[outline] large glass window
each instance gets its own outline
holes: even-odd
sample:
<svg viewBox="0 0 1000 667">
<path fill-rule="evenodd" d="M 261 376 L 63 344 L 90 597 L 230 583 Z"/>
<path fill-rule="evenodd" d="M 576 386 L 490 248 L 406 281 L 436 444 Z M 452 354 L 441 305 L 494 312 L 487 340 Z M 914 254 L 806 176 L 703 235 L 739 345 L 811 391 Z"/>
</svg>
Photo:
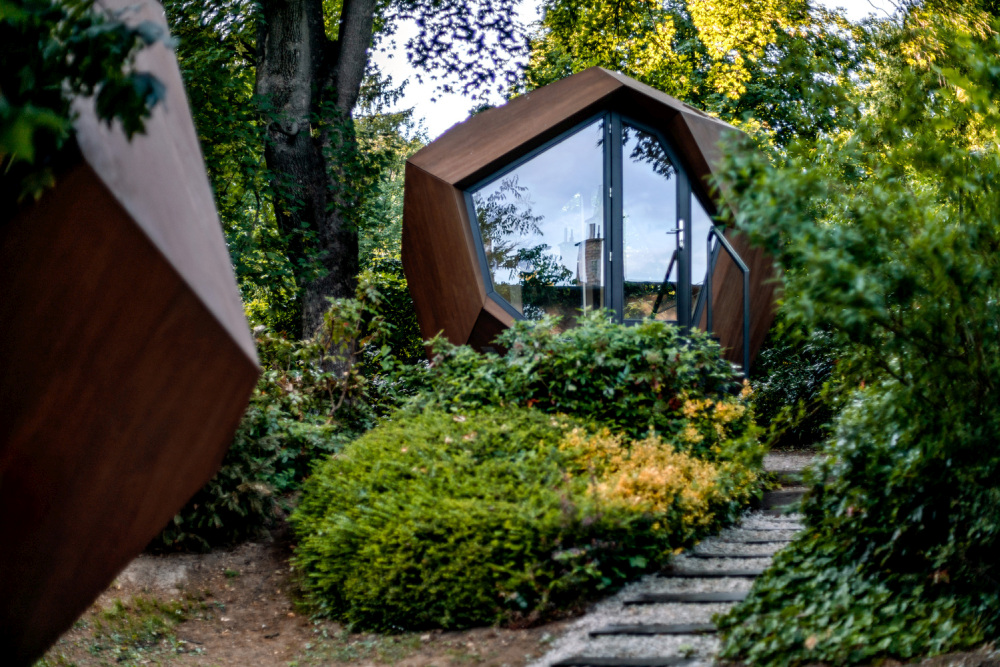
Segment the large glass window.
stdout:
<svg viewBox="0 0 1000 667">
<path fill-rule="evenodd" d="M 622 215 L 624 271 L 623 282 L 623 318 L 631 320 L 646 319 L 677 320 L 678 257 L 677 187 L 676 171 L 659 139 L 654 135 L 626 124 L 622 130 Z"/>
<path fill-rule="evenodd" d="M 587 308 L 610 307 L 624 320 L 656 319 L 690 325 L 710 263 L 706 240 L 713 221 L 692 191 L 687 176 L 661 135 L 609 113 L 590 122 L 468 192 L 492 297 L 511 311 L 530 320 L 557 314 L 568 324 Z"/>
<path fill-rule="evenodd" d="M 471 195 L 493 290 L 526 319 L 538 319 L 547 313 L 573 319 L 582 308 L 601 307 L 605 304 L 605 248 L 603 119 L 599 119 L 509 171 L 479 187 Z"/>
</svg>

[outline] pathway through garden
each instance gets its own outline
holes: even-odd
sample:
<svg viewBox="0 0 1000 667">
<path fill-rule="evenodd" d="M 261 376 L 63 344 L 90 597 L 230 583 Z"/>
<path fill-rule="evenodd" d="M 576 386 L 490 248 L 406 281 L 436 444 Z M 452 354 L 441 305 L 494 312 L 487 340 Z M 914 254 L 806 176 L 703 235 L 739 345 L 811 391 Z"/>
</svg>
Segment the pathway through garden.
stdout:
<svg viewBox="0 0 1000 667">
<path fill-rule="evenodd" d="M 625 587 L 616 595 L 598 604 L 588 613 L 570 625 L 545 656 L 533 663 L 532 667 L 655 667 L 712 665 L 719 646 L 711 619 L 714 614 L 725 612 L 745 597 L 755 579 L 769 564 L 774 553 L 786 545 L 801 528 L 800 515 L 791 513 L 806 490 L 800 486 L 801 472 L 813 457 L 800 454 L 771 454 L 765 459 L 765 469 L 777 473 L 785 487 L 765 494 L 763 508 L 747 513 L 739 524 L 703 541 L 694 548 L 675 558 L 670 569 L 658 575 L 651 575 Z"/>
</svg>

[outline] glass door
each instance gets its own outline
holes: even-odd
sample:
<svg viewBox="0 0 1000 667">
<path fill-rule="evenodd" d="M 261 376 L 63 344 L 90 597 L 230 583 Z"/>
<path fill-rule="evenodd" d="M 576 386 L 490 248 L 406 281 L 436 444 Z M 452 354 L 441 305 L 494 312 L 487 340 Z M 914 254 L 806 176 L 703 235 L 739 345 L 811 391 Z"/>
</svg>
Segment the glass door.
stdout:
<svg viewBox="0 0 1000 667">
<path fill-rule="evenodd" d="M 685 195 L 688 191 L 688 182 L 659 135 L 615 117 L 612 122 L 619 127 L 620 144 L 614 151 L 620 161 L 618 169 L 612 168 L 614 192 L 619 195 L 619 204 L 613 209 L 613 219 L 620 220 L 621 261 L 616 274 L 620 287 L 620 315 L 625 322 L 651 319 L 687 325 L 690 321 L 691 288 L 690 270 L 690 226 L 685 221 L 691 216 Z"/>
</svg>

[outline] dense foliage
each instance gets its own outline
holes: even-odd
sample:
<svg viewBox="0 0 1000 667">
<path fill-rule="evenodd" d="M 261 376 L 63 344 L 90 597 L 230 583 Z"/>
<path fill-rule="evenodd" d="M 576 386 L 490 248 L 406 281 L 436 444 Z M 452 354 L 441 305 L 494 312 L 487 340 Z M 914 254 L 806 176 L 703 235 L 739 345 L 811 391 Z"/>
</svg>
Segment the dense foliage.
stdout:
<svg viewBox="0 0 1000 667">
<path fill-rule="evenodd" d="M 413 400 L 418 404 L 440 404 L 456 410 L 474 409 L 486 405 L 524 405 L 555 413 L 564 413 L 599 422 L 633 438 L 642 438 L 650 428 L 663 437 L 675 439 L 682 449 L 709 458 L 732 456 L 727 446 L 748 435 L 752 418 L 742 403 L 733 395 L 739 387 L 731 366 L 721 358 L 719 346 L 701 332 L 684 332 L 667 324 L 648 320 L 634 326 L 615 325 L 606 313 L 598 311 L 579 317 L 574 328 L 562 330 L 557 319 L 519 322 L 496 338 L 504 353 L 479 354 L 468 348 L 436 340 L 430 367 L 418 367 L 412 370 L 408 382 L 420 392 Z"/>
<path fill-rule="evenodd" d="M 323 330 L 317 338 L 299 341 L 275 334 L 262 326 L 256 330 L 255 340 L 263 371 L 246 412 L 218 473 L 184 507 L 151 545 L 158 549 L 205 549 L 214 545 L 228 544 L 261 536 L 283 512 L 282 496 L 297 490 L 317 460 L 327 457 L 375 425 L 380 415 L 395 405 L 391 383 L 380 377 L 387 369 L 413 362 L 416 349 L 422 350 L 419 338 L 413 339 L 414 321 L 400 293 L 407 290 L 392 261 L 387 260 L 381 273 L 370 271 L 361 274 L 356 298 L 333 301 Z M 399 356 L 388 357 L 390 349 L 399 349 Z M 395 318 L 399 325 L 390 324 L 387 315 Z"/>
<path fill-rule="evenodd" d="M 814 2 L 763 0 L 753 3 L 752 12 L 739 0 L 625 0 L 611 3 L 600 0 L 546 0 L 542 22 L 532 41 L 531 59 L 525 73 L 525 86 L 530 90 L 595 65 L 619 71 L 759 135 L 762 142 L 784 145 L 799 136 L 813 136 L 842 126 L 852 74 L 863 60 L 864 34 L 838 14 L 825 11 Z"/>
<path fill-rule="evenodd" d="M 572 418 L 526 408 L 509 407 L 472 412 L 414 409 L 401 412 L 318 467 L 306 485 L 292 524 L 300 538 L 294 561 L 313 609 L 360 627 L 393 630 L 435 627 L 454 628 L 500 622 L 529 623 L 552 617 L 662 562 L 670 552 L 730 518 L 752 493 L 756 476 L 737 464 L 711 464 L 679 452 L 656 435 L 632 444 Z"/>
<path fill-rule="evenodd" d="M 93 8 L 94 0 L 0 0 L 0 120 L 0 208 L 10 211 L 15 201 L 40 196 L 44 189 L 53 185 L 59 154 L 72 135 L 72 99 L 94 95 L 97 117 L 108 122 L 118 120 L 129 137 L 142 130 L 152 107 L 163 95 L 163 85 L 149 73 L 136 71 L 131 67 L 135 54 L 145 46 L 162 40 L 163 32 L 158 25 L 144 21 L 130 28 L 117 16 L 110 16 Z"/>
<path fill-rule="evenodd" d="M 757 425 L 769 431 L 768 440 L 770 447 L 780 449 L 798 449 L 816 446 L 828 437 L 833 419 L 839 410 L 839 397 L 845 391 L 840 374 L 837 369 L 840 350 L 835 343 L 833 335 L 823 330 L 805 331 L 800 327 L 788 326 L 780 312 L 754 364 L 752 378 L 754 415 Z"/>
<path fill-rule="evenodd" d="M 830 331 L 846 351 L 842 358 L 857 391 L 837 422 L 805 508 L 809 529 L 756 584 L 746 603 L 722 620 L 726 655 L 747 657 L 755 664 L 855 663 L 885 656 L 902 658 L 965 648 L 1000 637 L 1000 401 L 996 379 L 1000 370 L 1000 152 L 997 139 L 1000 126 L 1000 37 L 976 6 L 942 14 L 932 2 L 913 9 L 898 26 L 884 26 L 887 61 L 873 72 L 857 130 L 849 134 L 792 148 L 784 165 L 771 166 L 747 154 L 731 159 L 728 174 L 745 227 L 789 270 L 786 313 L 809 328 Z"/>
</svg>

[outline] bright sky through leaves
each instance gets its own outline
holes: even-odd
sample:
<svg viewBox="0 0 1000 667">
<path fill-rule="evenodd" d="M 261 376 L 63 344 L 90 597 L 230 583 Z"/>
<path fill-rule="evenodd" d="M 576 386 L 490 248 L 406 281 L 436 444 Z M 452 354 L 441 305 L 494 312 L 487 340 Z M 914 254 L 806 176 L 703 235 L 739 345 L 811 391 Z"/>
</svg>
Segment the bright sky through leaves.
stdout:
<svg viewBox="0 0 1000 667">
<path fill-rule="evenodd" d="M 415 107 L 417 119 L 422 119 L 430 139 L 434 139 L 453 125 L 465 119 L 470 109 L 477 105 L 474 101 L 456 93 L 443 94 L 436 90 L 436 83 L 426 77 L 424 82 L 417 81 L 413 68 L 407 63 L 403 47 L 407 39 L 416 34 L 416 25 L 410 22 L 400 27 L 395 38 L 396 48 L 375 54 L 375 61 L 383 72 L 392 76 L 394 83 L 407 82 L 405 93 L 399 104 L 400 108 Z M 819 0 L 820 3 L 830 8 L 841 7 L 845 9 L 849 19 L 857 21 L 873 13 L 885 14 L 894 10 L 891 0 Z M 527 23 L 537 20 L 540 0 L 524 0 L 520 10 L 520 21 Z M 495 94 L 490 101 L 499 103 L 503 100 Z"/>
</svg>

